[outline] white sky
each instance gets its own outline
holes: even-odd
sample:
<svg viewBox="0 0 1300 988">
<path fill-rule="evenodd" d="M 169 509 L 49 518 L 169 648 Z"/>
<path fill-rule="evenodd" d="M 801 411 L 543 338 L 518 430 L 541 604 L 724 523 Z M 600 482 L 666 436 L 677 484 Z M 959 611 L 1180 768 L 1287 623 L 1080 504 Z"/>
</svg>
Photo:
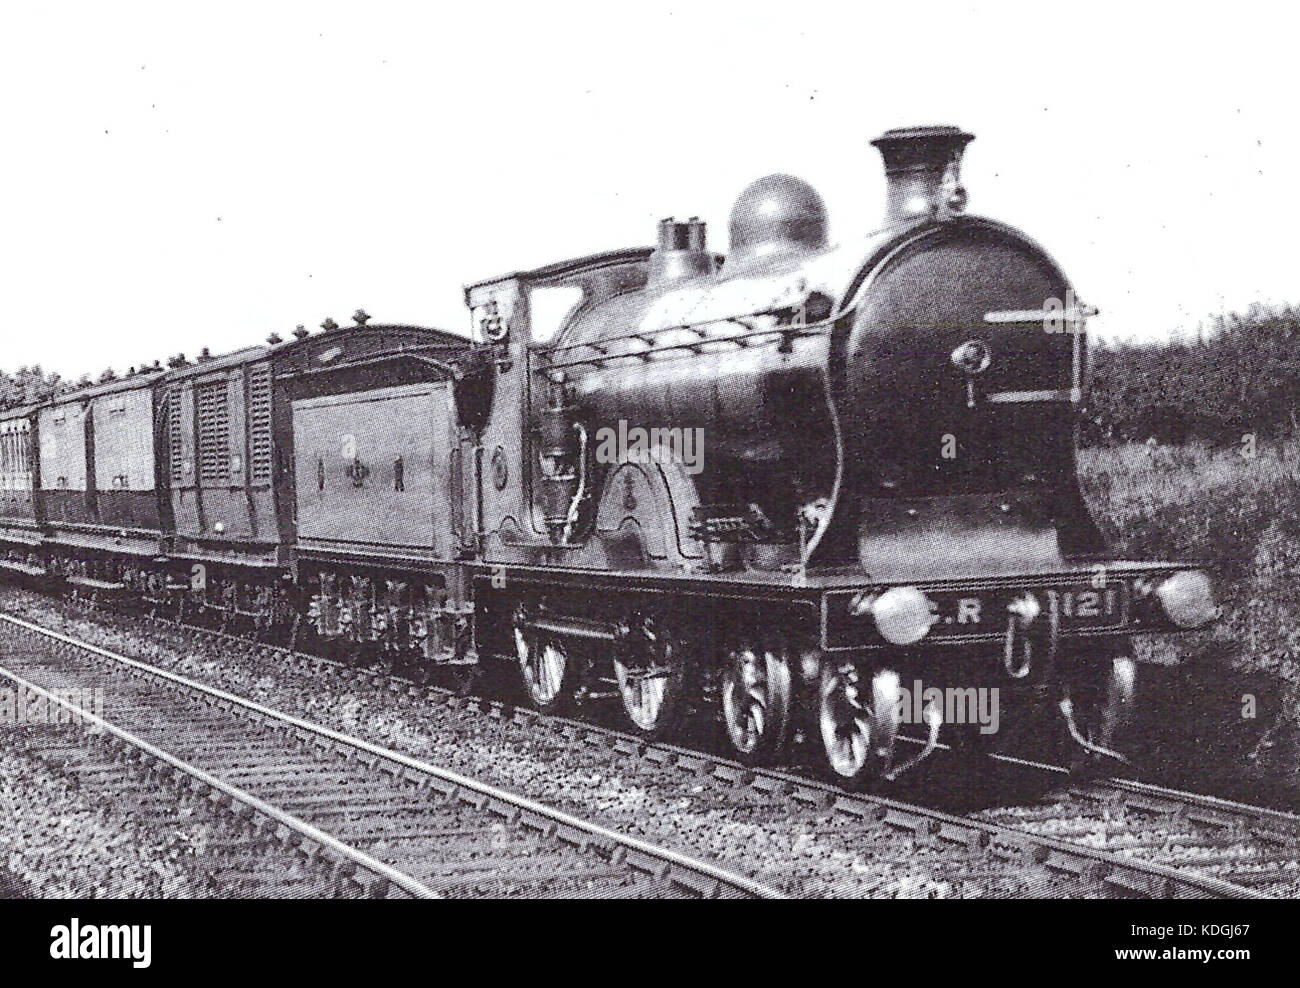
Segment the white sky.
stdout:
<svg viewBox="0 0 1300 988">
<path fill-rule="evenodd" d="M 1283 4 L 995 4 L 819 2 L 516 4 L 115 3 L 4 3 L 0 17 L 0 367 L 39 362 L 70 377 L 209 346 L 217 353 L 365 306 L 377 319 L 465 329 L 460 286 L 502 271 L 651 240 L 659 216 L 699 214 L 710 222 L 710 246 L 724 250 L 729 203 L 751 178 L 786 170 L 811 180 L 829 205 L 833 238 L 852 238 L 875 226 L 883 204 L 879 156 L 866 142 L 888 126 L 954 122 L 978 134 L 963 169 L 973 211 L 1016 223 L 1054 252 L 1086 300 L 1103 309 L 1093 328 L 1106 335 L 1159 335 L 1253 301 L 1300 301 L 1300 266 L 1292 243 L 1300 220 L 1296 21 Z"/>
</svg>

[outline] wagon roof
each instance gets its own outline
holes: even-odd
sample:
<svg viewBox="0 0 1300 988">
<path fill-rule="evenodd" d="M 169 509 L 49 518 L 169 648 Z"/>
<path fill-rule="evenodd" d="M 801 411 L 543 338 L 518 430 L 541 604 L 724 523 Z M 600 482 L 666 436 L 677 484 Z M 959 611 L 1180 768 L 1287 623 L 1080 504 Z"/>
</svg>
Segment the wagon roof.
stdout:
<svg viewBox="0 0 1300 988">
<path fill-rule="evenodd" d="M 0 410 L 0 421 L 6 421 L 18 418 L 26 418 L 36 411 L 40 404 L 27 404 L 15 406 Z"/>
<path fill-rule="evenodd" d="M 200 357 L 195 362 L 167 371 L 167 381 L 182 380 L 253 362 L 268 355 L 271 348 L 259 344 L 225 354 L 204 358 Z"/>
<path fill-rule="evenodd" d="M 302 351 L 313 350 L 329 341 L 330 345 L 366 340 L 371 342 L 377 337 L 389 336 L 400 337 L 417 337 L 427 344 L 436 346 L 463 347 L 473 345 L 468 336 L 445 330 L 409 324 L 375 324 L 369 323 L 363 326 L 342 326 L 278 344 L 271 348 L 276 357 L 291 356 Z"/>
<path fill-rule="evenodd" d="M 157 370 L 116 378 L 110 381 L 89 385 L 64 393 L 58 394 L 36 406 L 41 408 L 54 407 L 95 398 L 104 395 L 126 391 L 149 389 L 166 375 L 166 371 Z"/>
</svg>

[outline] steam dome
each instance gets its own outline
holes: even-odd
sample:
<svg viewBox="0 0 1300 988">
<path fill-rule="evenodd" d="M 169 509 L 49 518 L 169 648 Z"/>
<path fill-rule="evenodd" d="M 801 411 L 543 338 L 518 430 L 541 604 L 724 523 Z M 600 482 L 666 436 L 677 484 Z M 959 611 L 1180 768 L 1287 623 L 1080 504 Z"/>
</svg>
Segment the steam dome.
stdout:
<svg viewBox="0 0 1300 988">
<path fill-rule="evenodd" d="M 787 174 L 772 174 L 759 179 L 749 185 L 738 197 L 729 217 L 730 254 L 727 259 L 728 270 L 774 254 L 816 250 L 826 246 L 828 237 L 828 218 L 822 199 L 813 187 L 801 179 Z"/>
</svg>

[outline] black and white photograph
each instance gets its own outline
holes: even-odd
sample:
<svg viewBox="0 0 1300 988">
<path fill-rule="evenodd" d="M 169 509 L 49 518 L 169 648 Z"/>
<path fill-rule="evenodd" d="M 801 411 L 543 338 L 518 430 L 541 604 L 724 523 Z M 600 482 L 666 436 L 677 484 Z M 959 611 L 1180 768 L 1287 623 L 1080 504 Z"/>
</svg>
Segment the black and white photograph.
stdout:
<svg viewBox="0 0 1300 988">
<path fill-rule="evenodd" d="M 296 913 L 341 936 L 439 929 L 447 907 L 395 900 L 509 900 L 531 927 L 539 900 L 745 899 L 992 900 L 987 908 L 829 905 L 817 922 L 825 943 L 934 924 L 1031 942 L 1064 925 L 1096 929 L 1055 962 L 1228 964 L 1280 956 L 1286 928 L 1265 901 L 1300 897 L 1300 146 L 1294 79 L 1300 19 L 1284 4 L 793 3 L 152 3 L 12 3 L 0 8 L 0 902 L 6 956 L 134 976 Z M 540 939 L 551 957 L 582 948 L 580 927 Z"/>
</svg>

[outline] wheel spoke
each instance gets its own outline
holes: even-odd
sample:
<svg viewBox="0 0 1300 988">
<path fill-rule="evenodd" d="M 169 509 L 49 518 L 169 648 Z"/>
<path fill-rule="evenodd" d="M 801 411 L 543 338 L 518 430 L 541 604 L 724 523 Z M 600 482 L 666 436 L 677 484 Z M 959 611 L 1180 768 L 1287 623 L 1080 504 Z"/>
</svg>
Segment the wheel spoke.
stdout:
<svg viewBox="0 0 1300 988">
<path fill-rule="evenodd" d="M 613 661 L 616 682 L 626 717 L 636 729 L 649 735 L 660 736 L 673 727 L 683 671 L 676 636 L 654 618 L 633 614 L 626 623 L 631 630 Z"/>
<path fill-rule="evenodd" d="M 722 683 L 722 711 L 727 734 L 734 749 L 744 758 L 754 762 L 767 760 L 774 756 L 785 741 L 785 733 L 789 720 L 789 675 L 785 654 L 777 650 L 744 646 L 731 652 Z"/>
<path fill-rule="evenodd" d="M 850 663 L 823 672 L 819 721 L 827 763 L 836 775 L 854 782 L 860 782 L 887 764 L 892 748 L 892 733 L 887 724 L 878 723 L 879 712 L 873 702 L 869 709 L 862 704 L 864 692 L 858 672 Z"/>
<path fill-rule="evenodd" d="M 566 658 L 562 650 L 554 644 L 548 643 L 542 650 L 542 666 L 540 679 L 543 684 L 545 702 L 551 702 L 559 693 L 565 670 Z"/>
<path fill-rule="evenodd" d="M 530 626 L 527 612 L 521 606 L 514 614 L 512 633 L 521 682 L 529 698 L 540 709 L 548 708 L 561 698 L 565 685 L 568 668 L 568 656 L 560 640 L 540 638 Z"/>
</svg>

